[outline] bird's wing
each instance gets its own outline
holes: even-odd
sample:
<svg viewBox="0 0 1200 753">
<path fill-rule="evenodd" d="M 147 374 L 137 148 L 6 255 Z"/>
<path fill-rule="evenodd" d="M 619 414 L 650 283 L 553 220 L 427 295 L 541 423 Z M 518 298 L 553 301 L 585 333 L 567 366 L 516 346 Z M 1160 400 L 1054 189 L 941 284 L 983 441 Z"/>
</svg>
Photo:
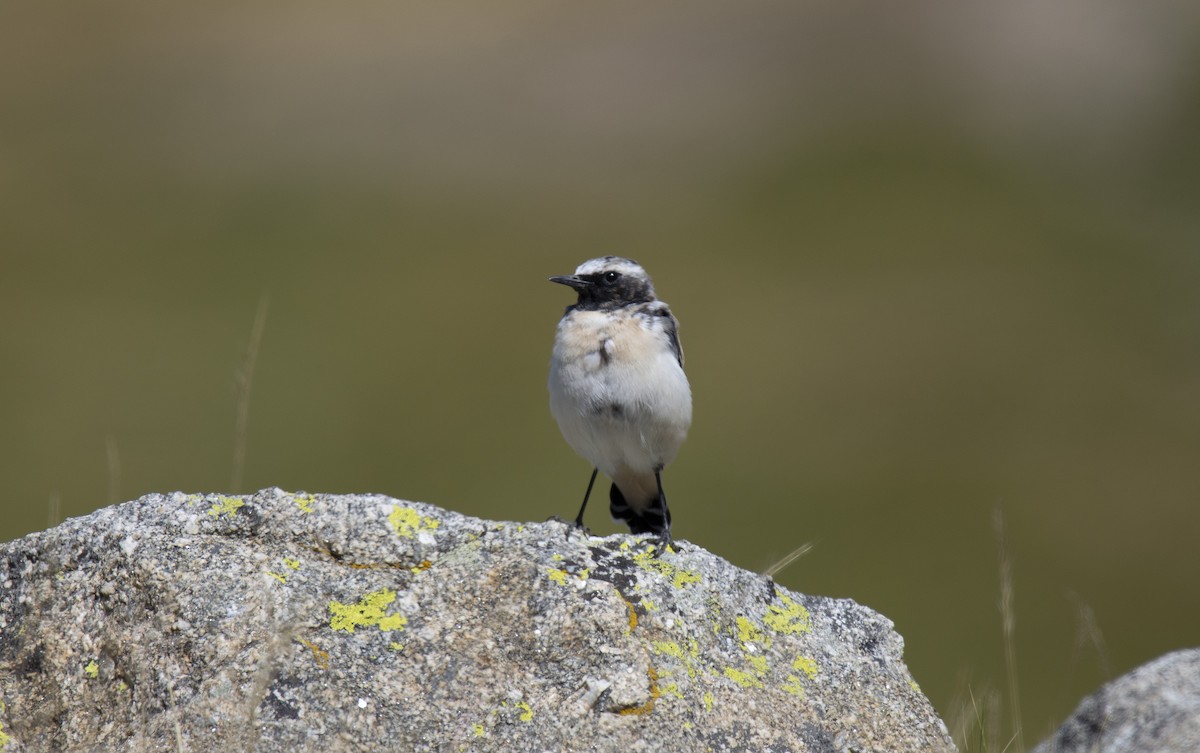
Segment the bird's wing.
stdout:
<svg viewBox="0 0 1200 753">
<path fill-rule="evenodd" d="M 663 325 L 663 329 L 673 353 L 682 369 L 684 363 L 684 357 L 678 334 L 679 325 L 677 320 L 665 305 L 656 313 L 664 319 Z"/>
</svg>

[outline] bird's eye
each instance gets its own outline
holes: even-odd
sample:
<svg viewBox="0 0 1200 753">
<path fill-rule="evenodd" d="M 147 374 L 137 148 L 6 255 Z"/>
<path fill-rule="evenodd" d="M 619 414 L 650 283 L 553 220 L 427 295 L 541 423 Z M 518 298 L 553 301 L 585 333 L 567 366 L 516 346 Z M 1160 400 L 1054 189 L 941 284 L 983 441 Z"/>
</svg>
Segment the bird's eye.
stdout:
<svg viewBox="0 0 1200 753">
<path fill-rule="evenodd" d="M 610 283 L 614 282 L 620 278 L 621 274 L 615 271 L 610 271 L 605 273 L 603 278 L 606 282 Z"/>
</svg>

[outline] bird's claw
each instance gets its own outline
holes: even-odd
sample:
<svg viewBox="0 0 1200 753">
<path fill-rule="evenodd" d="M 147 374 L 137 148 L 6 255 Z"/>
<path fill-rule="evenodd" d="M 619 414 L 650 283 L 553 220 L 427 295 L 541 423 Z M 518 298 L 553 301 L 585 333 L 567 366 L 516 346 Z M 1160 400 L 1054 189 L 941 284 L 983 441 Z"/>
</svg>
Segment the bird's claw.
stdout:
<svg viewBox="0 0 1200 753">
<path fill-rule="evenodd" d="M 546 522 L 555 522 L 563 524 L 567 527 L 566 534 L 566 538 L 569 542 L 572 533 L 576 530 L 582 531 L 585 536 L 590 535 L 590 530 L 580 521 L 567 521 L 556 515 L 551 515 Z"/>
<path fill-rule="evenodd" d="M 653 558 L 659 558 L 668 552 L 676 553 L 680 551 L 679 547 L 674 542 L 668 533 L 660 535 L 654 535 L 650 540 L 656 542 L 651 550 Z"/>
</svg>

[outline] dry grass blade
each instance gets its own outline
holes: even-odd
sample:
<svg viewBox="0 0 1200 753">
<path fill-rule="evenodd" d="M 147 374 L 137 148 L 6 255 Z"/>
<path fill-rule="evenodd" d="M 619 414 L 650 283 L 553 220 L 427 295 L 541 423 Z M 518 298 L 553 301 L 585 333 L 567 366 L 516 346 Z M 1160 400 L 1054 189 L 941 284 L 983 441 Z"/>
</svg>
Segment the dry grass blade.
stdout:
<svg viewBox="0 0 1200 753">
<path fill-rule="evenodd" d="M 250 398 L 254 371 L 265 327 L 269 301 L 269 294 L 264 294 L 260 300 L 243 363 L 238 375 L 238 388 L 237 411 L 234 440 L 233 465 L 230 490 L 233 494 L 240 491 L 245 466 Z"/>
<path fill-rule="evenodd" d="M 773 577 L 813 549 L 813 544 L 810 542 L 801 545 L 767 569 L 763 574 L 769 577 Z"/>
<path fill-rule="evenodd" d="M 108 434 L 105 438 L 106 457 L 108 474 L 108 504 L 114 504 L 120 501 L 121 485 L 121 471 L 120 458 L 116 439 L 114 435 Z"/>
<path fill-rule="evenodd" d="M 52 492 L 49 496 L 47 514 L 47 528 L 52 528 L 61 522 L 61 495 L 57 492 Z"/>
<path fill-rule="evenodd" d="M 999 609 L 1001 613 L 1011 728 L 1013 735 L 1005 750 L 1015 741 L 1017 750 L 1025 751 L 1021 725 L 1021 717 L 1015 643 L 1015 618 L 1012 564 L 1007 543 L 1003 510 L 998 505 L 993 514 L 993 527 L 997 542 L 1000 574 L 1000 596 Z"/>
</svg>

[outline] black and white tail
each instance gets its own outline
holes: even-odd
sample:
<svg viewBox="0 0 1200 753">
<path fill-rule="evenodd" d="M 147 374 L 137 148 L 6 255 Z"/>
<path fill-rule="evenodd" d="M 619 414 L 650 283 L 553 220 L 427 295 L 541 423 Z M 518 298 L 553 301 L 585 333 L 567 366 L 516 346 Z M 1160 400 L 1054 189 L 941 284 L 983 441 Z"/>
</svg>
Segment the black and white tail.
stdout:
<svg viewBox="0 0 1200 753">
<path fill-rule="evenodd" d="M 614 520 L 624 522 L 633 534 L 653 534 L 670 541 L 671 516 L 664 493 L 660 492 L 637 510 L 631 506 L 615 483 L 610 486 L 610 512 Z"/>
</svg>

